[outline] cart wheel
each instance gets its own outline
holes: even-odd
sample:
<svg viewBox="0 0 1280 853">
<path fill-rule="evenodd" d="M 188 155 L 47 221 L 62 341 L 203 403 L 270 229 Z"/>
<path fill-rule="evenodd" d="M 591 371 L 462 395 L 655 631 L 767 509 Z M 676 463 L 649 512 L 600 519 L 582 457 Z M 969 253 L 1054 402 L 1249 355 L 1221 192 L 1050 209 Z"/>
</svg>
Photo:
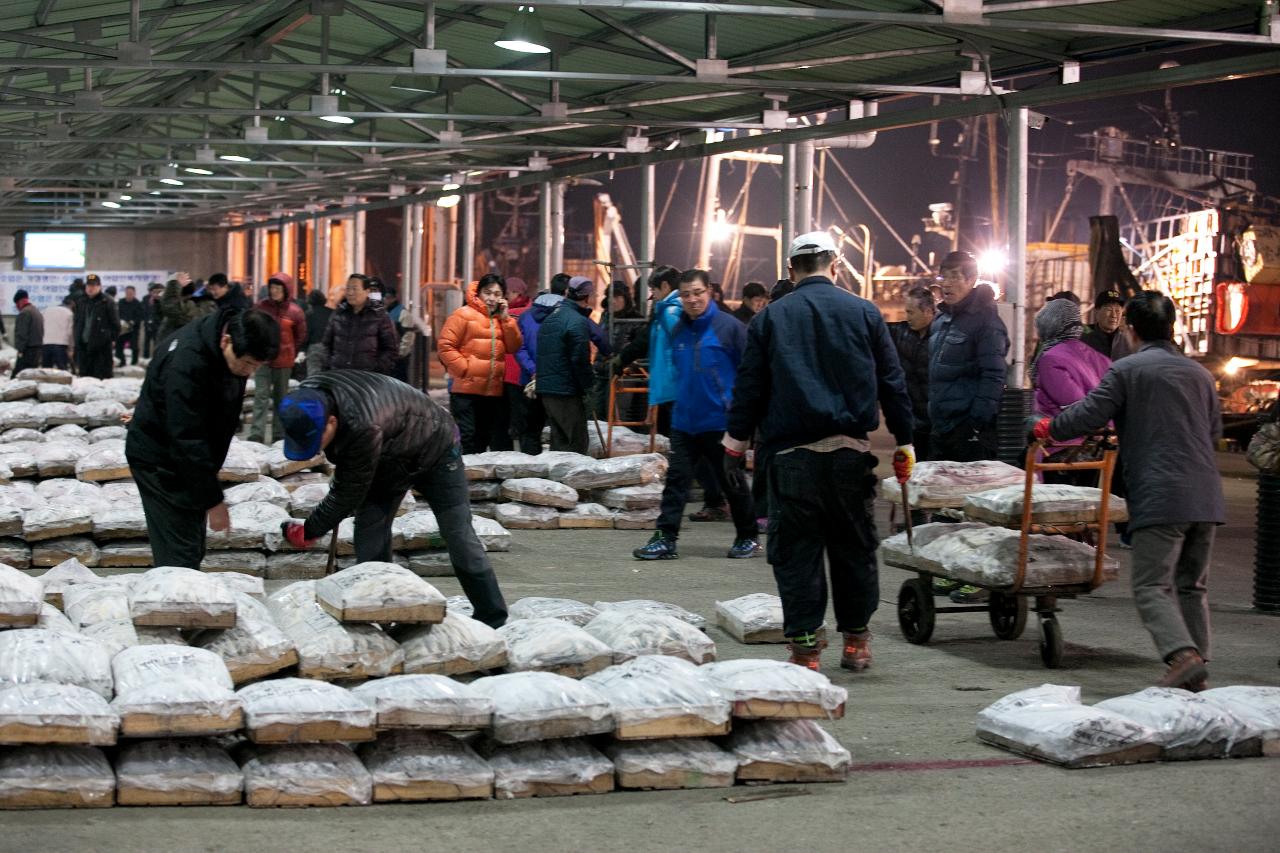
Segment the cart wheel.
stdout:
<svg viewBox="0 0 1280 853">
<path fill-rule="evenodd" d="M 928 642 L 933 632 L 935 624 L 935 612 L 932 593 L 928 583 L 919 579 L 912 579 L 904 582 L 901 587 L 898 598 L 898 619 L 903 636 L 909 642 L 915 644 L 924 644 Z"/>
<path fill-rule="evenodd" d="M 1061 664 L 1063 653 L 1063 640 L 1060 626 L 1053 616 L 1041 617 L 1040 624 L 1041 640 L 1039 649 L 1045 668 L 1058 668 Z"/>
<path fill-rule="evenodd" d="M 1016 640 L 1021 636 L 1025 628 L 1028 611 L 1027 599 L 1023 596 L 1007 595 L 993 591 L 990 596 L 988 609 L 990 622 L 996 637 L 1003 640 Z"/>
</svg>

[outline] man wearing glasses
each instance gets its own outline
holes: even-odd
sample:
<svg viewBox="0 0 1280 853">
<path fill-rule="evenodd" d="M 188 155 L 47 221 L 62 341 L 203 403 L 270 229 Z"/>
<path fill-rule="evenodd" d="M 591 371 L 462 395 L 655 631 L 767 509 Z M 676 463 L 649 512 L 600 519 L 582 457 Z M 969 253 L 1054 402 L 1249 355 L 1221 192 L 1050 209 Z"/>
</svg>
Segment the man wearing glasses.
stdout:
<svg viewBox="0 0 1280 853">
<path fill-rule="evenodd" d="M 675 559 L 682 516 L 698 461 L 706 458 L 722 492 L 727 496 L 735 528 L 735 538 L 726 556 L 730 558 L 750 558 L 761 554 L 749 489 L 744 472 L 730 477 L 724 467 L 722 443 L 738 369 L 746 345 L 746 326 L 714 304 L 707 271 L 692 269 L 680 275 L 678 290 L 681 312 L 661 313 L 656 321 L 670 338 L 675 396 L 671 419 L 671 459 L 655 533 L 649 543 L 633 551 L 633 556 L 642 560 Z"/>
</svg>

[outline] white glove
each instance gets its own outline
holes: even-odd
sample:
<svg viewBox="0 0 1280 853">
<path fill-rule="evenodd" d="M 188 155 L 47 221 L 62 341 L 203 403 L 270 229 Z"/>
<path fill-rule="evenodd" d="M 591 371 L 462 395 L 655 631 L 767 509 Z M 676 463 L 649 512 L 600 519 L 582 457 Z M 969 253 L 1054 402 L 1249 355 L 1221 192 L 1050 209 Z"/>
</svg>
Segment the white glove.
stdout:
<svg viewBox="0 0 1280 853">
<path fill-rule="evenodd" d="M 303 350 L 297 353 L 293 364 L 301 364 L 305 363 L 306 359 L 306 354 Z"/>
</svg>

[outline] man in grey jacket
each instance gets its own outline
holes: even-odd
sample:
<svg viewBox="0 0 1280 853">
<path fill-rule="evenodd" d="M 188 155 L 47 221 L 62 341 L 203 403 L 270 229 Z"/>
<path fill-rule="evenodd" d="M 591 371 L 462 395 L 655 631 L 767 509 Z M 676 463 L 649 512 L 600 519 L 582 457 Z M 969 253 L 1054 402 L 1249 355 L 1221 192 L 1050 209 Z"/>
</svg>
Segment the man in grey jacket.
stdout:
<svg viewBox="0 0 1280 853">
<path fill-rule="evenodd" d="M 1145 291 L 1129 300 L 1125 308 L 1125 330 L 1137 352 L 1114 363 L 1095 390 L 1051 420 L 1040 418 L 1032 430 L 1037 439 L 1066 440 L 1099 430 L 1114 420 L 1119 436 L 1128 491 L 1129 529 L 1132 535 L 1132 589 L 1139 614 L 1168 669 L 1157 685 L 1205 690 L 1211 641 L 1207 580 L 1216 525 L 1225 523 L 1225 504 L 1214 449 L 1221 432 L 1221 415 L 1214 380 L 1207 370 L 1184 355 L 1172 341 L 1176 310 L 1171 300 L 1158 291 Z"/>
<path fill-rule="evenodd" d="M 42 363 L 43 349 L 44 321 L 40 311 L 29 300 L 26 289 L 19 289 L 14 296 L 14 302 L 19 314 L 15 323 L 14 344 L 18 354 L 11 376 L 16 376 L 22 369 L 40 367 Z"/>
</svg>

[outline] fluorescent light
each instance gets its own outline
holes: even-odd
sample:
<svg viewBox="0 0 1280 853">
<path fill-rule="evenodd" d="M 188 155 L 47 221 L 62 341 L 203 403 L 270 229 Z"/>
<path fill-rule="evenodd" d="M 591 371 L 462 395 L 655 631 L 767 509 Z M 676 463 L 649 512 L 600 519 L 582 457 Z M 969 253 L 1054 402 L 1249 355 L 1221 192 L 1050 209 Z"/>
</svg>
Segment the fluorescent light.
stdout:
<svg viewBox="0 0 1280 853">
<path fill-rule="evenodd" d="M 188 173 L 199 175 L 214 175 L 213 171 L 207 169 L 196 167 L 185 167 L 184 171 Z"/>
<path fill-rule="evenodd" d="M 446 192 L 460 189 L 460 184 L 451 181 L 447 181 L 441 188 Z"/>
<path fill-rule="evenodd" d="M 159 182 L 165 184 L 173 186 L 183 186 L 184 182 L 180 179 L 169 177 L 159 178 Z"/>
<path fill-rule="evenodd" d="M 533 7 L 522 5 L 504 27 L 498 38 L 494 42 L 495 46 L 521 53 L 545 54 L 551 52 L 545 32 L 540 21 L 535 15 Z"/>
<path fill-rule="evenodd" d="M 162 194 L 160 190 L 152 190 L 149 194 L 154 196 L 158 196 Z"/>
<path fill-rule="evenodd" d="M 325 121 L 337 124 L 347 125 L 354 124 L 354 119 L 350 117 L 342 115 L 323 115 L 318 117 Z"/>
<path fill-rule="evenodd" d="M 133 199 L 133 196 L 128 194 L 121 194 L 119 197 L 120 200 L 125 201 L 129 201 Z"/>
<path fill-rule="evenodd" d="M 118 202 L 109 200 L 101 202 L 101 206 L 109 208 L 116 209 L 121 207 L 121 204 Z"/>
<path fill-rule="evenodd" d="M 235 154 L 224 154 L 219 156 L 221 160 L 232 162 L 243 163 L 252 162 L 251 158 Z"/>
<path fill-rule="evenodd" d="M 437 199 L 436 204 L 438 207 L 445 208 L 450 208 L 455 206 L 460 203 L 461 195 L 448 195 Z"/>
</svg>

